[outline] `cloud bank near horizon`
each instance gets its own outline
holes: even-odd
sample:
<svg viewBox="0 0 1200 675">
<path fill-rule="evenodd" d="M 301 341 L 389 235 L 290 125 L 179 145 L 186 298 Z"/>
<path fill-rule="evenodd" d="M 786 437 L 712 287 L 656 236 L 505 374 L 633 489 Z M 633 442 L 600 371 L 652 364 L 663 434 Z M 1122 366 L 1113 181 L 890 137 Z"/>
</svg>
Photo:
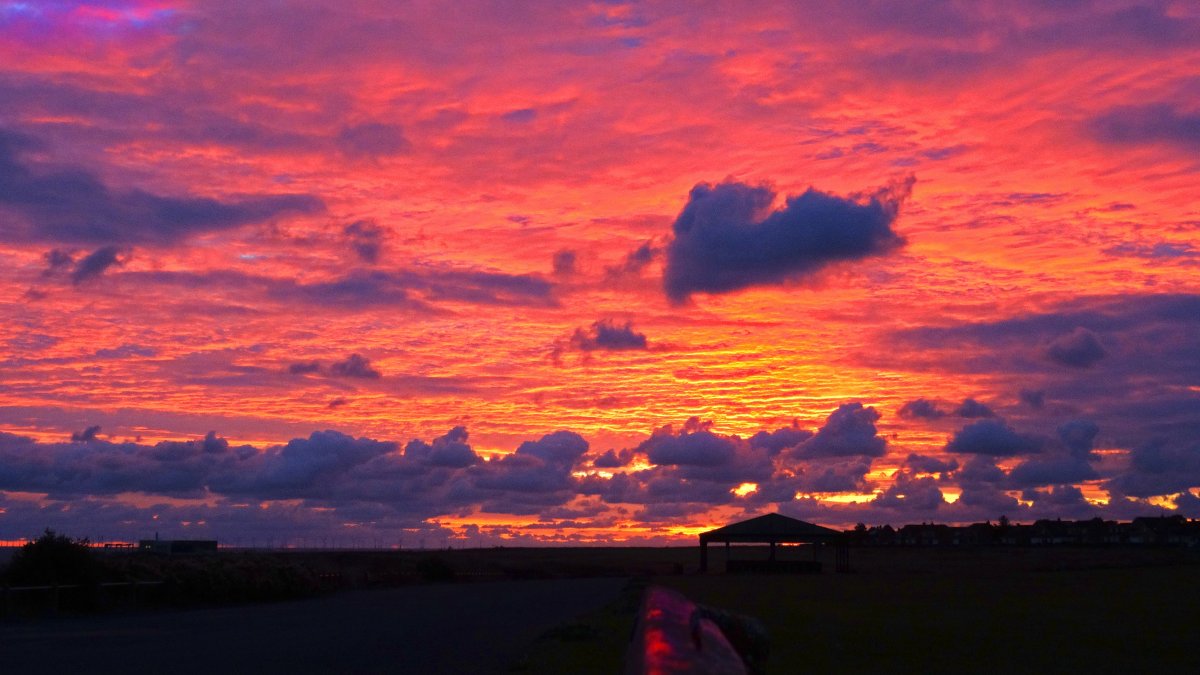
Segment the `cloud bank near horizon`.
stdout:
<svg viewBox="0 0 1200 675">
<path fill-rule="evenodd" d="M 575 541 L 590 538 L 576 516 L 562 515 L 584 507 L 597 524 L 625 518 L 643 528 L 685 522 L 718 506 L 731 515 L 775 510 L 834 523 L 972 522 L 1006 516 L 1015 521 L 1066 513 L 1073 517 L 1131 518 L 1158 508 L 1149 498 L 1171 494 L 1186 513 L 1197 502 L 1189 489 L 1200 477 L 1194 445 L 1156 442 L 1100 456 L 1092 451 L 1100 428 L 1088 420 L 1068 420 L 1051 436 L 1017 432 L 998 419 L 969 421 L 955 432 L 936 456 L 912 454 L 887 481 L 873 469 L 888 444 L 876 427 L 878 411 L 852 401 L 836 408 L 815 431 L 794 424 L 744 437 L 716 432 L 712 423 L 693 416 L 681 426 L 664 425 L 630 448 L 597 452 L 582 435 L 564 429 L 519 444 L 512 452 L 479 454 L 471 445 L 467 428 L 461 425 L 431 440 L 385 441 L 328 430 L 273 446 L 234 445 L 212 431 L 200 439 L 149 444 L 103 438 L 100 426 L 91 426 L 61 442 L 44 442 L 0 431 L 0 499 L 12 506 L 4 526 L 10 537 L 49 526 L 70 527 L 70 509 L 128 509 L 132 517 L 105 530 L 111 536 L 138 537 L 148 528 L 240 539 L 255 536 L 264 522 L 259 506 L 294 515 L 305 511 L 326 527 L 306 530 L 308 536 L 336 536 L 339 530 L 327 527 L 330 518 L 391 536 L 402 530 L 429 530 L 429 523 L 467 522 L 498 515 L 561 523 Z M 1083 481 L 1108 490 L 1106 503 L 1090 501 L 1071 487 Z M 821 498 L 850 492 L 864 496 L 856 503 L 833 506 Z M 175 521 L 162 516 L 173 512 L 193 514 Z M 131 494 L 143 507 L 121 506 Z M 1011 458 L 1004 469 L 995 462 Z"/>
</svg>

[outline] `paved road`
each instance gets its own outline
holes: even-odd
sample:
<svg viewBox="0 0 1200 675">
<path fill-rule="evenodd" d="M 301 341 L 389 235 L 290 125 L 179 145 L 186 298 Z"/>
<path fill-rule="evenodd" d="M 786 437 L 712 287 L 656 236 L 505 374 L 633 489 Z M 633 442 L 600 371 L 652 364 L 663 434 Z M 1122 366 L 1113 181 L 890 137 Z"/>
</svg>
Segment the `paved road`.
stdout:
<svg viewBox="0 0 1200 675">
<path fill-rule="evenodd" d="M 542 631 L 580 614 L 597 608 L 616 597 L 622 585 L 621 579 L 519 581 L 419 586 L 386 590 L 352 592 L 313 600 L 217 609 L 155 612 L 0 624 L 0 671 L 7 673 L 224 673 L 502 673 Z"/>
</svg>

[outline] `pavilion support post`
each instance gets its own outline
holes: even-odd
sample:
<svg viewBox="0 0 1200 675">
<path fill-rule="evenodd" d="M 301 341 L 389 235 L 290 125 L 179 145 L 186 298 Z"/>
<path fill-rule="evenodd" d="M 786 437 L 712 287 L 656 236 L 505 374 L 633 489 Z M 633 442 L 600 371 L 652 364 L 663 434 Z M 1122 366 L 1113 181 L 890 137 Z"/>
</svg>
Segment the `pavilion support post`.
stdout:
<svg viewBox="0 0 1200 675">
<path fill-rule="evenodd" d="M 707 572 L 708 566 L 708 561 L 707 550 L 708 542 L 702 539 L 700 542 L 700 572 Z"/>
<path fill-rule="evenodd" d="M 770 541 L 769 556 L 769 561 L 774 562 L 776 559 L 776 542 L 773 540 Z"/>
</svg>

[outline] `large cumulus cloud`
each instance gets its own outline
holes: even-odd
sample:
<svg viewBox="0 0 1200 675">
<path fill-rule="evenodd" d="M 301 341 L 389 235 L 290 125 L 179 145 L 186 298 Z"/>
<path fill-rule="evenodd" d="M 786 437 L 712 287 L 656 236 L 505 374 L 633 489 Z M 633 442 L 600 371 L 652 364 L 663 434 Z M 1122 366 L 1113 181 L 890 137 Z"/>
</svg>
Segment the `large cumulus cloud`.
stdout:
<svg viewBox="0 0 1200 675">
<path fill-rule="evenodd" d="M 864 407 L 860 402 L 850 402 L 842 405 L 829 416 L 824 424 L 814 436 L 796 446 L 792 454 L 797 457 L 808 458 L 854 456 L 878 457 L 885 453 L 887 441 L 878 435 L 875 423 L 881 416 L 873 407 Z"/>
<path fill-rule="evenodd" d="M 1200 443 L 1174 445 L 1158 439 L 1136 447 L 1130 452 L 1128 468 L 1105 483 L 1105 487 L 1118 494 L 1140 497 L 1181 493 L 1200 486 Z"/>
<path fill-rule="evenodd" d="M 946 452 L 965 454 L 974 454 L 994 456 L 1012 456 L 1036 452 L 1041 449 L 1042 440 L 1034 436 L 1017 432 L 1003 420 L 992 418 L 986 418 L 965 426 L 957 431 L 945 447 Z"/>
<path fill-rule="evenodd" d="M 674 236 L 667 248 L 664 275 L 664 289 L 672 302 L 683 303 L 694 293 L 724 293 L 759 285 L 777 284 L 804 278 L 833 263 L 885 254 L 901 246 L 905 240 L 891 228 L 901 204 L 911 188 L 911 181 L 863 199 L 844 198 L 812 189 L 787 199 L 784 208 L 771 211 L 776 195 L 772 188 L 734 182 L 696 185 L 673 226 Z"/>
<path fill-rule="evenodd" d="M 736 441 L 732 438 L 718 435 L 709 430 L 708 426 L 696 418 L 692 418 L 679 433 L 674 433 L 670 425 L 657 431 L 638 448 L 645 453 L 650 462 L 659 465 L 694 466 L 717 466 L 730 462 L 736 454 Z"/>
</svg>

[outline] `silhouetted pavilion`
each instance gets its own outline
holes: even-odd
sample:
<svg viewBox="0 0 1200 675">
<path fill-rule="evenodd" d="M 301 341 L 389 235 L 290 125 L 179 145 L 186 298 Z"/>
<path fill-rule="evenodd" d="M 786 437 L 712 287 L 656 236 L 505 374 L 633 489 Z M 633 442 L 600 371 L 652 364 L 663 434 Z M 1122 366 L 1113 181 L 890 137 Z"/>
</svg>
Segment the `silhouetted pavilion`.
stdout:
<svg viewBox="0 0 1200 675">
<path fill-rule="evenodd" d="M 699 535 L 701 555 L 700 568 L 702 572 L 707 571 L 708 555 L 708 544 L 714 542 L 725 542 L 729 571 L 785 572 L 790 571 L 820 571 L 820 565 L 817 559 L 820 545 L 836 544 L 836 567 L 838 571 L 848 570 L 848 553 L 843 534 L 839 531 L 775 513 L 771 513 L 705 532 Z M 767 561 L 729 561 L 728 554 L 732 543 L 748 543 L 769 544 L 769 556 Z M 776 545 L 785 543 L 801 543 L 813 545 L 813 560 L 810 564 L 799 561 L 778 561 L 776 557 Z"/>
</svg>

